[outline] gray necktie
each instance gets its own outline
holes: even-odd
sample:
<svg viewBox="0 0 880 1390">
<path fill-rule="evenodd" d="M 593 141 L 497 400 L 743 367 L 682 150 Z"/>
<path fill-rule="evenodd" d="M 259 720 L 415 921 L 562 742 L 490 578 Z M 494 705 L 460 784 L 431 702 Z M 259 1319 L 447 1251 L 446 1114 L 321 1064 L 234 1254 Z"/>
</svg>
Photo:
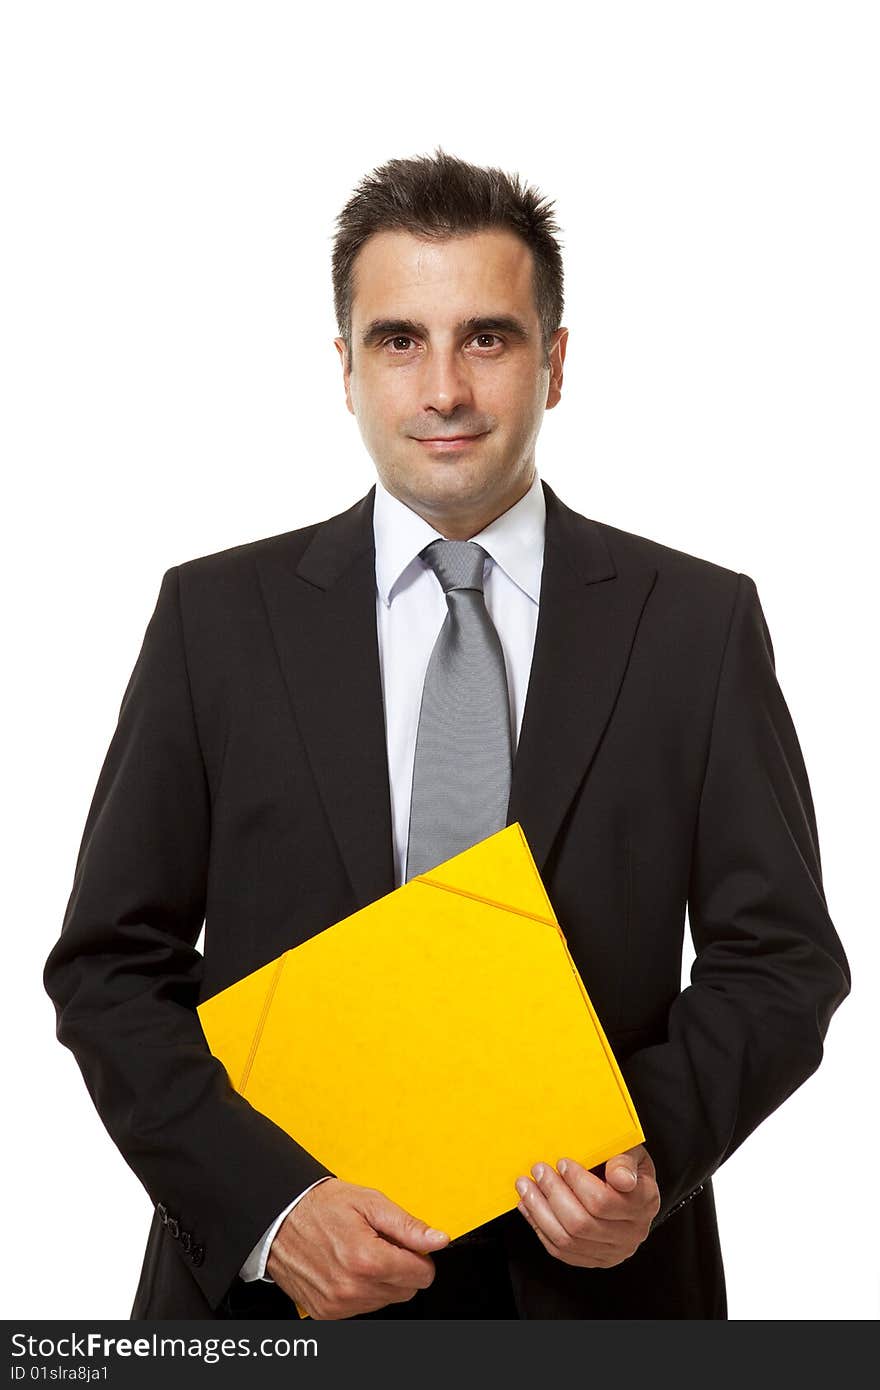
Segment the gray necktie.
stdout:
<svg viewBox="0 0 880 1390">
<path fill-rule="evenodd" d="M 446 595 L 448 612 L 429 659 L 422 696 L 416 741 L 405 882 L 505 827 L 511 780 L 512 750 L 509 698 L 503 651 L 498 634 L 487 612 L 483 592 L 483 563 L 487 552 L 475 542 L 439 539 L 430 543 L 420 554 L 437 575 Z"/>
</svg>

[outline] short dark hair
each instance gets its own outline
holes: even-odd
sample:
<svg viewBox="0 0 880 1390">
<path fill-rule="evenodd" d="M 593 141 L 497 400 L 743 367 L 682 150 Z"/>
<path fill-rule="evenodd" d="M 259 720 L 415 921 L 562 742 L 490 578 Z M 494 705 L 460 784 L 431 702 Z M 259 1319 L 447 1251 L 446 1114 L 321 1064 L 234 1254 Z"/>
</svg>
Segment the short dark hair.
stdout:
<svg viewBox="0 0 880 1390">
<path fill-rule="evenodd" d="M 391 159 L 363 178 L 338 216 L 332 256 L 334 302 L 339 332 L 351 356 L 351 317 L 354 265 L 358 252 L 370 236 L 383 230 L 404 230 L 420 236 L 441 239 L 502 227 L 518 235 L 534 254 L 534 293 L 546 355 L 554 332 L 561 326 L 563 310 L 563 263 L 552 203 L 533 187 L 499 169 L 475 166 L 438 148 L 433 156 Z"/>
</svg>

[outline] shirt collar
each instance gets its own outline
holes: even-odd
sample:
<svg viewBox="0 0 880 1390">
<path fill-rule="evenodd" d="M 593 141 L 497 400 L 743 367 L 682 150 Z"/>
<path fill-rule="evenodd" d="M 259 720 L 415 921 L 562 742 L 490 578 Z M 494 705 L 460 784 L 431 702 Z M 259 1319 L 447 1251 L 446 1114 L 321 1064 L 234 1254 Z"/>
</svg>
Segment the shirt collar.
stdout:
<svg viewBox="0 0 880 1390">
<path fill-rule="evenodd" d="M 515 504 L 470 539 L 479 543 L 514 583 L 537 604 L 539 599 L 543 560 L 546 504 L 541 482 L 536 470 L 531 487 Z M 377 477 L 373 513 L 376 577 L 379 594 L 386 606 L 390 606 L 395 586 L 429 542 L 443 536 L 422 517 L 388 491 Z"/>
</svg>

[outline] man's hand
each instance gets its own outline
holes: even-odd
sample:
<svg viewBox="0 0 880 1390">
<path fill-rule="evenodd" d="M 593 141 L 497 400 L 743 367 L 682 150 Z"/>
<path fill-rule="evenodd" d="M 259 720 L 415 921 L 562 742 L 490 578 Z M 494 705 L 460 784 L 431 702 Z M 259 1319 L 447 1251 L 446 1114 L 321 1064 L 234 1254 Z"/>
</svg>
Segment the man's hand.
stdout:
<svg viewBox="0 0 880 1390">
<path fill-rule="evenodd" d="M 436 1267 L 427 1252 L 441 1249 L 449 1240 L 448 1234 L 431 1229 L 377 1190 L 330 1178 L 311 1189 L 285 1218 L 272 1243 L 267 1263 L 267 1274 L 314 1319 L 328 1320 L 345 1318 L 411 1299 L 419 1289 L 427 1288 L 433 1281 Z"/>
<path fill-rule="evenodd" d="M 661 1204 L 654 1165 L 643 1144 L 609 1159 L 605 1166 L 605 1181 L 570 1159 L 559 1159 L 556 1171 L 548 1162 L 533 1166 L 534 1183 L 525 1177 L 517 1179 L 516 1188 L 522 1199 L 517 1207 L 535 1231 L 545 1248 L 560 1261 L 574 1266 L 608 1268 L 627 1260 L 644 1240 Z"/>
</svg>

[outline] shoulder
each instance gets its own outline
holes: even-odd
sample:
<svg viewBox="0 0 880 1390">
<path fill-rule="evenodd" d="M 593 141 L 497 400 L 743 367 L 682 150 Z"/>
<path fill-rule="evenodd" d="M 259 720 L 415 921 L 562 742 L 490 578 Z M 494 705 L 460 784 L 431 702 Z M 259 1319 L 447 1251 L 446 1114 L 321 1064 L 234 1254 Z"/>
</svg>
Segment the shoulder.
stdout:
<svg viewBox="0 0 880 1390">
<path fill-rule="evenodd" d="M 183 593 L 191 597 L 224 601 L 236 595 L 254 594 L 258 587 L 260 572 L 289 576 L 296 574 L 307 551 L 311 551 L 310 563 L 338 556 L 344 559 L 357 553 L 372 539 L 372 506 L 373 488 L 367 494 L 345 510 L 328 517 L 297 528 L 238 544 L 184 561 L 172 568 Z"/>
<path fill-rule="evenodd" d="M 738 601 L 757 602 L 754 581 L 732 566 L 576 512 L 560 501 L 545 483 L 548 504 L 547 523 L 586 581 L 612 582 L 618 577 L 625 585 L 633 583 L 646 598 L 646 631 L 663 644 L 667 661 L 689 652 L 716 653 L 723 649 Z"/>
<path fill-rule="evenodd" d="M 741 573 L 735 568 L 580 513 L 563 502 L 545 481 L 545 491 L 548 507 L 548 521 L 566 549 L 580 550 L 584 559 L 590 558 L 584 567 L 599 576 L 635 571 L 656 571 L 658 583 L 662 586 L 698 593 L 707 589 L 712 593 L 734 595 Z"/>
<path fill-rule="evenodd" d="M 651 608 L 655 616 L 670 624 L 699 627 L 705 622 L 709 631 L 725 626 L 744 587 L 754 589 L 753 581 L 734 567 L 576 512 L 558 499 L 545 484 L 548 501 L 548 526 L 552 511 L 554 532 L 582 572 L 599 580 L 639 575 L 648 581 Z"/>
<path fill-rule="evenodd" d="M 697 585 L 706 584 L 726 590 L 736 586 L 739 576 L 737 569 L 674 547 L 649 537 L 627 531 L 603 522 L 595 522 L 596 526 L 616 564 L 625 565 L 634 561 L 655 568 L 658 574 L 685 584 Z"/>
<path fill-rule="evenodd" d="M 201 580 L 217 580 L 238 576 L 251 571 L 260 558 L 271 558 L 282 555 L 292 558 L 295 562 L 305 551 L 322 522 L 316 522 L 293 530 L 241 543 L 213 552 L 184 560 L 174 567 L 178 571 L 182 583 L 197 582 Z"/>
<path fill-rule="evenodd" d="M 653 643 L 657 661 L 671 670 L 694 660 L 718 671 L 729 647 L 767 653 L 773 662 L 773 648 L 756 585 L 751 576 L 735 568 L 606 523 L 594 523 L 618 574 L 644 573 L 654 574 L 647 600 L 646 642 Z"/>
<path fill-rule="evenodd" d="M 657 571 L 651 597 L 655 619 L 662 627 L 669 643 L 723 648 L 738 604 L 758 605 L 757 590 L 753 579 L 735 568 L 609 524 L 596 522 L 618 572 L 624 572 L 633 565 Z"/>
</svg>

